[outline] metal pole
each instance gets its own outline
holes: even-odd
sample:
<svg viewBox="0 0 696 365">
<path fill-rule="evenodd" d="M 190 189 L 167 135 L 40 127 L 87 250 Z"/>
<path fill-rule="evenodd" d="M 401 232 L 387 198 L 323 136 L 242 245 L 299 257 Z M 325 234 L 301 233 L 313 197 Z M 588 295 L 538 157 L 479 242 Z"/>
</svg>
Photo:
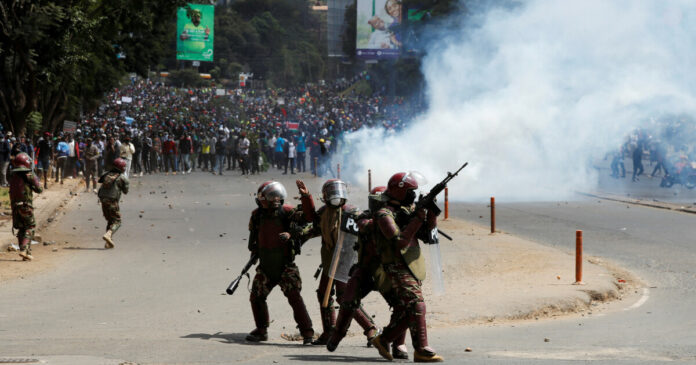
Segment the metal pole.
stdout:
<svg viewBox="0 0 696 365">
<path fill-rule="evenodd" d="M 494 234 L 495 232 L 495 198 L 493 197 L 490 198 L 491 219 L 491 234 Z"/>
<path fill-rule="evenodd" d="M 318 166 L 318 158 L 316 157 L 314 157 L 314 176 L 317 177 L 318 175 L 317 164 Z"/>
<path fill-rule="evenodd" d="M 369 168 L 368 170 L 368 192 L 371 192 L 372 188 L 371 170 Z"/>
<path fill-rule="evenodd" d="M 582 279 L 582 267 L 583 245 L 582 230 L 576 230 L 576 252 L 575 275 L 576 280 L 574 284 L 579 285 L 583 284 Z"/>
</svg>

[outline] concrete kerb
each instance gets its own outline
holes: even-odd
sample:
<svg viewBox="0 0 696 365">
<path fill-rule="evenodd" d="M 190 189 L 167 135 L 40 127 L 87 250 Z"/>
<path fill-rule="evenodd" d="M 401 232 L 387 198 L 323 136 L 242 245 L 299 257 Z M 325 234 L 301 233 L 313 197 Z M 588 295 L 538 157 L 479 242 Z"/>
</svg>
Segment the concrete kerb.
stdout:
<svg viewBox="0 0 696 365">
<path fill-rule="evenodd" d="M 624 203 L 649 207 L 676 211 L 685 213 L 696 214 L 696 205 L 686 206 L 676 203 L 671 203 L 656 201 L 647 201 L 625 197 L 620 195 L 596 192 L 584 192 L 576 191 L 576 193 L 585 196 Z"/>
<path fill-rule="evenodd" d="M 43 194 L 34 194 L 34 211 L 36 223 L 36 233 L 38 235 L 56 220 L 61 210 L 73 197 L 77 195 L 75 192 L 83 180 L 79 179 L 66 179 L 63 185 L 51 184 L 48 190 L 44 190 Z M 16 244 L 16 238 L 13 234 L 12 225 L 12 220 L 10 219 L 4 224 L 4 228 L 0 233 L 0 252 L 6 252 L 11 244 Z"/>
</svg>

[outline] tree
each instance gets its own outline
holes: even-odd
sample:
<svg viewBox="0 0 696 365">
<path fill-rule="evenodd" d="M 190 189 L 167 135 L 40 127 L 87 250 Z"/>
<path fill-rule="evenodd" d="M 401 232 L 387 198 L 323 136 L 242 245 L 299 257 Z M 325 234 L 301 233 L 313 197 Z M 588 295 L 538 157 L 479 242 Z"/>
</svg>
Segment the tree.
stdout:
<svg viewBox="0 0 696 365">
<path fill-rule="evenodd" d="M 42 129 L 55 130 L 66 117 L 79 118 L 80 107 L 90 109 L 96 107 L 103 95 L 117 84 L 126 71 L 136 72 L 144 76 L 151 65 L 156 65 L 167 50 L 165 38 L 170 34 L 176 8 L 185 4 L 182 0 L 164 2 L 153 0 L 67 0 L 57 3 L 46 0 L 6 0 L 0 3 L 0 115 L 0 124 L 20 135 L 26 131 L 28 121 L 42 121 Z M 117 59 L 116 53 L 125 54 L 125 59 Z"/>
</svg>

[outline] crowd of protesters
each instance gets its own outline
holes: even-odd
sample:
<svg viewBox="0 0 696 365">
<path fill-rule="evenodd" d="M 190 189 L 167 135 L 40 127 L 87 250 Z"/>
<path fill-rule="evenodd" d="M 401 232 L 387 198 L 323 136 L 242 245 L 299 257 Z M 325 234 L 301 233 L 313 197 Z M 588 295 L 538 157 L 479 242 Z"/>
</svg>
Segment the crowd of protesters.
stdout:
<svg viewBox="0 0 696 365">
<path fill-rule="evenodd" d="M 33 141 L 7 134 L 0 145 L 0 156 L 5 172 L 13 154 L 26 151 L 32 158 L 45 186 L 49 178 L 61 183 L 66 178 L 84 177 L 87 191 L 103 172 L 109 170 L 114 159 L 120 157 L 127 161 L 126 175 L 131 177 L 157 173 L 177 175 L 201 171 L 222 175 L 227 171 L 240 170 L 242 175 L 258 173 L 272 167 L 280 169 L 285 173 L 310 172 L 323 176 L 335 173 L 328 162 L 331 155 L 339 151 L 344 135 L 364 127 L 381 127 L 396 133 L 423 107 L 397 97 L 345 95 L 341 93 L 352 82 L 361 81 L 358 77 L 354 80 L 341 80 L 331 83 L 314 84 L 288 89 L 260 89 L 177 88 L 154 80 L 131 79 L 131 83 L 108 94 L 100 107 L 75 124 L 74 128 L 35 136 Z M 3 172 L 0 183 L 6 185 L 6 177 Z"/>
<path fill-rule="evenodd" d="M 696 132 L 696 124 L 692 121 L 682 118 L 673 118 L 656 122 L 649 128 L 636 129 L 628 135 L 621 147 L 612 153 L 611 170 L 611 177 L 618 178 L 626 178 L 626 168 L 625 159 L 630 158 L 632 170 L 631 178 L 633 182 L 639 181 L 642 176 L 661 177 L 660 187 L 670 187 L 677 182 L 687 186 L 687 182 L 696 179 Z M 644 160 L 649 164 L 649 169 L 645 171 Z"/>
</svg>

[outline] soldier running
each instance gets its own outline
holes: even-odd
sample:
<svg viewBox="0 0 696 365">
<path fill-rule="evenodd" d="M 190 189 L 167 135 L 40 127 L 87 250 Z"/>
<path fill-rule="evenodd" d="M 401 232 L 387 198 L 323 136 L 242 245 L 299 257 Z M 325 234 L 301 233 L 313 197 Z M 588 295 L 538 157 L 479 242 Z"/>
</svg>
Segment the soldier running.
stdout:
<svg viewBox="0 0 696 365">
<path fill-rule="evenodd" d="M 102 175 L 99 179 L 101 185 L 98 191 L 98 196 L 100 200 L 104 217 L 107 221 L 106 233 L 102 237 L 105 242 L 105 249 L 110 249 L 114 247 L 113 234 L 121 227 L 121 216 L 119 206 L 119 201 L 121 197 L 121 193 L 127 194 L 129 189 L 129 181 L 123 174 L 126 167 L 126 160 L 117 157 L 113 162 L 111 170 Z"/>
<path fill-rule="evenodd" d="M 386 189 L 385 185 L 374 188 L 370 193 L 369 200 L 369 209 L 361 213 L 356 220 L 360 231 L 359 237 L 358 262 L 351 270 L 351 275 L 344 292 L 336 323 L 336 329 L 331 335 L 326 345 L 328 351 L 334 352 L 341 341 L 346 335 L 354 314 L 361 307 L 361 300 L 374 290 L 379 291 L 390 307 L 394 308 L 396 302 L 394 293 L 391 289 L 391 283 L 384 273 L 374 239 L 374 227 L 372 215 L 384 206 L 382 194 Z M 392 355 L 394 359 L 408 359 L 407 349 L 405 345 L 406 330 L 404 329 L 392 344 Z"/>
<path fill-rule="evenodd" d="M 259 207 L 252 212 L 249 227 L 249 250 L 259 258 L 259 262 L 253 282 L 250 297 L 251 306 L 256 328 L 245 337 L 247 341 L 256 342 L 268 340 L 267 329 L 269 325 L 269 316 L 267 302 L 267 298 L 274 286 L 279 285 L 293 310 L 294 317 L 303 338 L 303 344 L 311 345 L 314 333 L 312 323 L 301 295 L 301 279 L 299 270 L 293 259 L 299 250 L 299 245 L 294 245 L 298 240 L 290 235 L 292 219 L 301 219 L 301 215 L 297 209 L 283 203 L 287 195 L 284 187 L 281 183 L 273 181 L 266 181 L 257 190 L 256 202 Z"/>
<path fill-rule="evenodd" d="M 358 216 L 359 210 L 354 206 L 347 204 L 347 190 L 346 185 L 343 181 L 336 179 L 330 179 L 323 184 L 322 191 L 322 199 L 325 204 L 315 212 L 313 199 L 305 185 L 301 180 L 296 181 L 300 193 L 305 219 L 313 223 L 315 230 L 315 236 L 321 235 L 322 239 L 321 252 L 321 264 L 323 269 L 317 293 L 318 300 L 321 308 L 320 312 L 322 321 L 323 332 L 319 338 L 314 341 L 314 345 L 326 345 L 330 336 L 336 325 L 336 315 L 333 305 L 333 297 L 335 292 L 337 300 L 340 304 L 347 284 L 339 281 L 334 281 L 329 289 L 329 278 L 327 271 L 330 267 L 335 248 L 337 243 L 339 227 L 341 223 L 340 218 L 342 214 L 351 214 Z M 374 323 L 362 306 L 358 306 L 354 312 L 353 317 L 363 329 L 369 344 L 376 334 L 377 330 Z M 327 290 L 332 290 L 327 305 L 323 305 L 324 296 Z"/>
<path fill-rule="evenodd" d="M 13 228 L 18 230 L 17 234 L 19 249 L 19 254 L 25 262 L 32 260 L 30 243 L 34 236 L 35 222 L 33 207 L 33 192 L 39 193 L 43 192 L 38 178 L 31 170 L 32 161 L 28 154 L 21 152 L 14 157 L 12 161 L 13 168 L 11 171 L 9 181 L 9 192 L 12 212 Z"/>
<path fill-rule="evenodd" d="M 410 330 L 414 352 L 414 362 L 443 362 L 443 358 L 428 346 L 426 319 L 426 308 L 421 289 L 422 281 L 425 277 L 425 263 L 420 251 L 418 238 L 427 242 L 430 230 L 435 229 L 438 212 L 424 209 L 414 210 L 413 205 L 415 201 L 418 182 L 412 174 L 402 172 L 392 176 L 383 195 L 388 199 L 386 206 L 378 210 L 374 217 L 376 227 L 375 238 L 380 255 L 384 271 L 391 281 L 395 297 L 394 308 L 390 322 L 383 332 L 372 341 L 382 357 L 390 361 L 394 359 L 387 348 L 406 328 Z"/>
</svg>

